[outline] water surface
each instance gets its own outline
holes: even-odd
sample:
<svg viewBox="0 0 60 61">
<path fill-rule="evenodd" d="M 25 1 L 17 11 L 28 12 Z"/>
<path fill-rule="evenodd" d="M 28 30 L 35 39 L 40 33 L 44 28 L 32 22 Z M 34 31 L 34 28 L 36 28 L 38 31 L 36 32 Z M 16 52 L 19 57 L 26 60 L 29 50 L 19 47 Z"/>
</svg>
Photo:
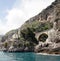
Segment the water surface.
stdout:
<svg viewBox="0 0 60 61">
<path fill-rule="evenodd" d="M 7 53 L 3 52 L 0 52 L 0 61 L 60 61 L 60 56 L 55 56 L 43 55 L 38 54 L 34 53 L 29 53 L 31 52 L 25 53 L 18 53 L 20 52 L 16 53 L 11 53 L 5 52 Z"/>
</svg>

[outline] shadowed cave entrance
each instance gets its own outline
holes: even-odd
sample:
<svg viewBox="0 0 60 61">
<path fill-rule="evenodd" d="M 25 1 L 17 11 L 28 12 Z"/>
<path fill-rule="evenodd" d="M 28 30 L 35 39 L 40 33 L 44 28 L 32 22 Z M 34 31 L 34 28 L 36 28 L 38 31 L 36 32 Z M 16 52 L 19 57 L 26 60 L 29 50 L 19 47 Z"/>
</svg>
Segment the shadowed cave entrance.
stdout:
<svg viewBox="0 0 60 61">
<path fill-rule="evenodd" d="M 40 35 L 38 39 L 38 41 L 45 42 L 48 37 L 49 36 L 45 33 L 44 33 L 40 34 Z"/>
</svg>

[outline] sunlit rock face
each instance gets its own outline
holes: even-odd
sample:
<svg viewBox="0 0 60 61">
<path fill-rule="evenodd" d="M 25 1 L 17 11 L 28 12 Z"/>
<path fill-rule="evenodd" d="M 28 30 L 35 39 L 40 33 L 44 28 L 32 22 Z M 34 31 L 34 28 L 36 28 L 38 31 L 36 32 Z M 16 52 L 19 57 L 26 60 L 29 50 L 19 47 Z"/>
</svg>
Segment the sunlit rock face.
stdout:
<svg viewBox="0 0 60 61">
<path fill-rule="evenodd" d="M 8 44 L 8 48 L 9 46 L 8 51 L 30 51 L 30 46 L 28 50 L 28 47 L 24 46 L 25 40 L 20 37 L 21 36 L 20 33 L 21 30 L 26 29 L 26 27 L 30 27 L 30 26 L 33 27 L 35 27 L 32 29 L 36 29 L 34 28 L 37 27 L 36 30 L 37 30 L 43 26 L 38 25 L 40 24 L 38 23 L 50 23 L 49 26 L 52 22 L 53 25 L 51 26 L 53 27 L 51 30 L 51 28 L 48 30 L 45 29 L 45 31 L 40 31 L 37 33 L 38 32 L 33 32 L 36 33 L 34 34 L 38 36 L 36 36 L 37 40 L 38 42 L 39 40 L 39 44 L 37 44 L 35 49 L 37 50 L 35 51 L 48 51 L 46 52 L 50 51 L 51 48 L 51 50 L 57 48 L 59 51 L 58 46 L 60 49 L 60 0 L 55 0 L 55 2 L 54 2 L 40 13 L 37 15 L 33 17 L 28 20 L 19 28 L 15 30 L 10 31 L 5 35 L 4 36 L 1 41 L 2 41 L 3 45 L 4 48 L 4 43 L 4 42 L 8 42 L 6 43 L 5 44 L 9 43 Z M 31 48 L 31 52 L 33 49 L 35 48 Z M 1 42 L 0 45 L 2 46 Z M 33 28 L 29 28 L 31 29 Z M 44 36 L 41 36 L 42 35 Z M 48 37 L 45 37 L 46 36 Z"/>
<path fill-rule="evenodd" d="M 53 29 L 52 29 L 48 32 L 48 36 L 49 36 L 47 40 L 45 41 L 50 42 L 60 42 L 60 20 L 58 19 L 54 21 L 53 24 Z"/>
<path fill-rule="evenodd" d="M 50 31 L 49 29 L 47 36 L 48 34 L 48 37 L 45 42 L 41 42 L 43 43 L 39 42 L 39 43 L 36 47 L 35 50 L 38 52 L 44 52 L 49 53 L 49 52 L 53 53 L 51 52 L 56 53 L 54 52 L 57 48 L 57 51 L 55 52 L 60 51 L 60 20 L 59 19 L 55 19 L 57 20 L 54 20 L 53 25 L 53 27 Z"/>
<path fill-rule="evenodd" d="M 54 19 L 52 17 L 53 21 L 53 29 L 52 29 L 48 32 L 48 36 L 49 36 L 47 40 L 45 41 L 50 42 L 60 42 L 60 0 L 55 0 L 55 4 L 54 8 L 55 6 L 54 11 L 54 15 L 53 13 Z M 51 21 L 51 20 L 50 19 L 50 21 Z"/>
</svg>

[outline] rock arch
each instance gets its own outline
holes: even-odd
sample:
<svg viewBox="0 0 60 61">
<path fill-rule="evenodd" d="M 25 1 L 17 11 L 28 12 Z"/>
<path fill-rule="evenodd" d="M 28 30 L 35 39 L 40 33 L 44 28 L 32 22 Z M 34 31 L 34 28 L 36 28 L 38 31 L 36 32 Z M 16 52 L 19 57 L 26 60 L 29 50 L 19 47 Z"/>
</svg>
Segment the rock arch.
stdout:
<svg viewBox="0 0 60 61">
<path fill-rule="evenodd" d="M 48 35 L 49 34 L 43 33 L 39 35 L 38 40 L 38 41 L 45 42 L 48 37 Z"/>
</svg>

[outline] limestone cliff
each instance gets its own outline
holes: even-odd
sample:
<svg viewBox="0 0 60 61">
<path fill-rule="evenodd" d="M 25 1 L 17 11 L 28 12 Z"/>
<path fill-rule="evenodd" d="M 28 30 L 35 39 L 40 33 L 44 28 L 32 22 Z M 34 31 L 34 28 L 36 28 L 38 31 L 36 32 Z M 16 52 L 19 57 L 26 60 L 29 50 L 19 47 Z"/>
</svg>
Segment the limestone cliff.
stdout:
<svg viewBox="0 0 60 61">
<path fill-rule="evenodd" d="M 9 51 L 30 51 L 41 52 L 56 53 L 57 53 L 57 50 L 59 54 L 60 52 L 60 44 L 59 46 L 60 42 L 60 0 L 55 0 L 52 4 L 45 9 L 40 13 L 26 21 L 21 27 L 15 30 L 10 31 L 3 36 L 1 40 L 0 46 L 0 50 Z M 25 38 L 21 38 L 21 31 L 23 35 L 24 33 L 23 37 Z M 35 37 L 33 39 L 31 36 L 32 35 Z M 28 30 L 31 32 L 32 34 L 29 33 Z M 27 30 L 25 29 L 29 29 Z"/>
</svg>

